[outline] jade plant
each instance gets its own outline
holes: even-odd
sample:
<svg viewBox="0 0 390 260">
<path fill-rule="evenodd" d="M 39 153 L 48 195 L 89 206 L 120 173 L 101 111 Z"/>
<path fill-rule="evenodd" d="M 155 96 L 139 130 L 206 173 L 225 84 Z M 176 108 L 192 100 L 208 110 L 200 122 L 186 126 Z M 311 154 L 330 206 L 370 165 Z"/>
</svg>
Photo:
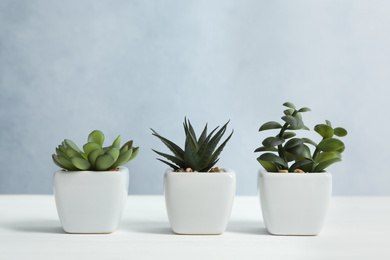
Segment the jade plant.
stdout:
<svg viewBox="0 0 390 260">
<path fill-rule="evenodd" d="M 233 130 L 226 140 L 222 142 L 218 149 L 217 146 L 225 132 L 229 121 L 218 130 L 219 126 L 207 134 L 207 123 L 205 126 L 199 138 L 197 138 L 196 134 L 189 120 L 185 119 L 183 124 L 185 133 L 185 145 L 184 150 L 174 143 L 158 134 L 157 132 L 152 129 L 152 134 L 160 139 L 174 155 L 171 155 L 153 150 L 157 154 L 165 158 L 170 161 L 158 159 L 172 168 L 176 171 L 182 171 L 190 169 L 190 171 L 204 172 L 213 171 L 212 167 L 219 161 L 219 156 L 226 144 L 229 140 L 234 132 Z"/>
<path fill-rule="evenodd" d="M 139 147 L 133 147 L 133 140 L 127 142 L 120 148 L 121 136 L 119 135 L 110 146 L 103 147 L 104 135 L 100 130 L 94 130 L 89 134 L 87 143 L 83 145 L 83 150 L 79 149 L 77 145 L 69 139 L 65 139 L 56 149 L 56 154 L 52 155 L 54 163 L 58 166 L 69 171 L 84 171 L 88 170 L 95 171 L 106 171 L 115 169 L 119 166 L 124 165 L 136 157 L 139 151 Z"/>
<path fill-rule="evenodd" d="M 318 144 L 308 138 L 300 138 L 296 137 L 295 130 L 310 130 L 303 124 L 301 113 L 312 111 L 306 107 L 298 109 L 290 102 L 283 103 L 288 109 L 284 110 L 284 116 L 280 119 L 284 120 L 283 124 L 273 121 L 265 123 L 260 127 L 259 131 L 279 129 L 279 133 L 275 136 L 268 137 L 263 140 L 262 146 L 256 149 L 255 152 L 263 152 L 257 159 L 262 166 L 269 172 L 321 172 L 334 163 L 341 161 L 341 153 L 345 150 L 345 146 L 343 142 L 333 136 L 342 137 L 347 135 L 347 131 L 341 127 L 333 128 L 330 121 L 326 120 L 324 124 L 319 124 L 314 127 L 314 131 L 318 133 L 323 139 Z"/>
</svg>

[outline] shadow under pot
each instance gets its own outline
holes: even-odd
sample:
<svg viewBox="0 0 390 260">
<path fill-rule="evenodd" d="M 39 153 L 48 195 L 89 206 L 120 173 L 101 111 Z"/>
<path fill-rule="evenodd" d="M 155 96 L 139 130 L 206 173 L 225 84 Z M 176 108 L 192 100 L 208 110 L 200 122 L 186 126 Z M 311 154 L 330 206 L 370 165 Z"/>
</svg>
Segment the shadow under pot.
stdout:
<svg viewBox="0 0 390 260">
<path fill-rule="evenodd" d="M 331 174 L 327 172 L 315 173 L 278 173 L 259 170 L 258 183 L 260 200 L 263 218 L 266 227 L 269 233 L 276 235 L 318 235 L 322 229 L 326 218 L 332 191 L 332 178 Z"/>
<path fill-rule="evenodd" d="M 126 201 L 128 195 L 129 177 L 129 172 L 127 167 L 120 166 L 117 171 L 66 171 L 62 170 L 54 173 L 54 183 L 53 188 L 58 215 L 64 231 L 71 233 L 113 233 L 119 226 L 122 214 L 125 207 Z"/>
<path fill-rule="evenodd" d="M 174 233 L 179 234 L 195 234 L 199 235 L 216 234 L 222 234 L 226 229 L 230 216 L 235 195 L 236 181 L 236 177 L 234 171 L 225 168 L 223 172 L 214 172 L 210 173 L 202 172 L 174 172 L 170 169 L 164 174 L 164 193 L 166 204 L 166 209 L 171 227 Z"/>
</svg>

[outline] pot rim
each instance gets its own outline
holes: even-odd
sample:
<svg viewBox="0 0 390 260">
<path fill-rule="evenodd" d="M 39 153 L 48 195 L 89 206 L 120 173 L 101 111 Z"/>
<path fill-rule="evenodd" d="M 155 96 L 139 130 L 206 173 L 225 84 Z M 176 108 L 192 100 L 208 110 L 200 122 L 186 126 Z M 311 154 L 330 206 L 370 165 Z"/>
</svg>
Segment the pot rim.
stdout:
<svg viewBox="0 0 390 260">
<path fill-rule="evenodd" d="M 119 166 L 117 168 L 120 170 L 116 171 L 93 171 L 89 170 L 83 171 L 70 171 L 62 169 L 55 172 L 56 173 L 73 174 L 113 174 L 125 171 L 127 170 L 128 172 L 128 168 L 125 166 Z"/>
</svg>

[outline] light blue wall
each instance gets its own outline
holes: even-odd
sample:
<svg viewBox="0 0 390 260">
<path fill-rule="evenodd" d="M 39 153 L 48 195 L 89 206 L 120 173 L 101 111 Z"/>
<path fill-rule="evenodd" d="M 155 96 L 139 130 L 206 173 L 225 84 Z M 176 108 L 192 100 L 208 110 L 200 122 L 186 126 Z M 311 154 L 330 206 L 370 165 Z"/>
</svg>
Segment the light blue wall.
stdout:
<svg viewBox="0 0 390 260">
<path fill-rule="evenodd" d="M 157 160 L 152 148 L 167 152 L 162 143 L 151 135 L 150 126 L 174 142 L 184 143 L 182 124 L 184 116 L 188 117 L 199 132 L 207 121 L 210 127 L 221 125 L 230 119 L 230 129 L 234 128 L 235 133 L 222 154 L 219 165 L 235 169 L 237 176 L 237 195 L 256 195 L 256 173 L 260 167 L 253 152 L 267 135 L 256 132 L 263 122 L 279 119 L 283 110 L 282 103 L 288 101 L 311 108 L 312 112 L 303 115 L 306 123 L 310 128 L 328 118 L 337 126 L 344 126 L 350 133 L 344 140 L 347 147 L 342 162 L 331 167 L 335 195 L 390 195 L 390 171 L 387 163 L 390 157 L 388 130 L 390 126 L 387 104 L 390 94 L 390 2 L 374 0 L 296 1 L 183 1 L 179 0 L 161 1 L 29 1 L 1 0 L 0 8 L 0 193 L 52 193 L 52 176 L 57 167 L 52 163 L 51 156 L 56 146 L 66 137 L 82 145 L 93 128 L 102 130 L 110 142 L 120 133 L 124 139 L 133 139 L 141 148 L 139 156 L 128 165 L 131 172 L 130 194 L 162 194 L 163 173 L 166 167 Z M 317 135 L 311 131 L 308 136 L 318 141 Z"/>
</svg>

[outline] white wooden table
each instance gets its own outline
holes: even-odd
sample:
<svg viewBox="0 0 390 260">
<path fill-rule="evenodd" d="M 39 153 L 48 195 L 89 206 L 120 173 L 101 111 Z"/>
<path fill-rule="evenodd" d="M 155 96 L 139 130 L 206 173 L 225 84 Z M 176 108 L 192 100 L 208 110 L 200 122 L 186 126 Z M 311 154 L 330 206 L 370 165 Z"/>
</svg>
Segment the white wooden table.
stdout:
<svg viewBox="0 0 390 260">
<path fill-rule="evenodd" d="M 49 260 L 68 259 L 206 259 L 315 259 L 390 259 L 390 197 L 333 197 L 329 214 L 323 231 L 317 236 L 273 236 L 268 234 L 264 226 L 257 197 L 236 197 L 228 229 L 221 235 L 176 235 L 172 233 L 166 214 L 163 196 L 129 196 L 127 206 L 123 216 L 120 228 L 112 234 L 68 234 L 63 232 L 57 214 L 53 195 L 0 195 L 0 260 L 29 259 Z"/>
</svg>

